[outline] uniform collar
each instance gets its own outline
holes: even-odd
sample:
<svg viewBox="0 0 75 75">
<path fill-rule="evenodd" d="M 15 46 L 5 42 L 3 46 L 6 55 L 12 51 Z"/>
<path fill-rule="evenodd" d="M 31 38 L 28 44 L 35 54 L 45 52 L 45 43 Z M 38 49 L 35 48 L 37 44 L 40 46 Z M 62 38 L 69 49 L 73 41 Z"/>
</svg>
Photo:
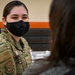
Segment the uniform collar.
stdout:
<svg viewBox="0 0 75 75">
<path fill-rule="evenodd" d="M 21 38 L 18 42 L 16 41 L 15 40 L 8 32 L 9 31 L 5 30 L 1 33 L 5 36 L 7 37 L 3 37 L 8 41 L 11 42 L 14 46 L 18 47 L 18 49 L 22 50 L 23 46 L 24 48 L 24 44 Z M 21 47 L 21 45 L 22 45 L 22 46 Z"/>
</svg>

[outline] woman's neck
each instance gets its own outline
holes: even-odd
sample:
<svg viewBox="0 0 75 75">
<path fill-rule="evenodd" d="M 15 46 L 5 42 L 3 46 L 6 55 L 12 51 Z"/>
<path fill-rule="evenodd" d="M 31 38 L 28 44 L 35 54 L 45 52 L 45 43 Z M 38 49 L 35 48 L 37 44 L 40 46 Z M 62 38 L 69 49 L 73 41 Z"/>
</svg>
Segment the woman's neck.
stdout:
<svg viewBox="0 0 75 75">
<path fill-rule="evenodd" d="M 21 37 L 16 36 L 12 34 L 12 37 L 18 42 L 19 41 Z"/>
<path fill-rule="evenodd" d="M 16 36 L 11 33 L 8 31 L 10 35 L 14 38 L 14 40 L 18 42 L 19 41 L 21 37 Z"/>
</svg>

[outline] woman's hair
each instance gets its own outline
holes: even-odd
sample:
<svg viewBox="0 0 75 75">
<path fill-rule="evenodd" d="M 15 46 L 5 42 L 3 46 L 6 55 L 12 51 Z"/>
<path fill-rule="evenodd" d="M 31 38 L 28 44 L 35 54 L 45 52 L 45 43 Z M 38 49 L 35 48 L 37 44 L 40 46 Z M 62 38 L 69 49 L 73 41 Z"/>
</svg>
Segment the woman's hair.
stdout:
<svg viewBox="0 0 75 75">
<path fill-rule="evenodd" d="M 53 62 L 54 60 L 54 64 L 52 65 L 55 65 L 57 61 L 58 62 L 60 60 L 64 62 L 64 64 L 68 65 L 69 66 L 75 66 L 75 4 L 75 0 L 63 0 L 65 1 L 61 0 L 53 0 L 51 7 L 50 6 L 49 18 L 51 33 L 51 38 L 52 42 L 51 49 L 51 56 L 49 58 L 50 62 Z M 72 62 L 73 60 L 74 62 Z"/>
<path fill-rule="evenodd" d="M 15 0 L 16 1 L 12 1 L 8 3 L 5 7 L 3 11 L 3 17 L 6 18 L 7 16 L 15 6 L 23 6 L 26 10 L 28 14 L 28 10 L 25 4 L 19 1 Z"/>
</svg>

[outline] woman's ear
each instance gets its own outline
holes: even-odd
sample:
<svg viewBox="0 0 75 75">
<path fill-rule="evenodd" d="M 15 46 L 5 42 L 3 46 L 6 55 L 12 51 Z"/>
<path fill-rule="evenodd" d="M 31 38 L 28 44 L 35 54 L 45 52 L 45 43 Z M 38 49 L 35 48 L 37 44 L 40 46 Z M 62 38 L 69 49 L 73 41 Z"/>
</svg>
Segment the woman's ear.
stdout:
<svg viewBox="0 0 75 75">
<path fill-rule="evenodd" d="M 4 25 L 6 25 L 6 21 L 4 17 L 2 17 L 2 21 Z"/>
</svg>

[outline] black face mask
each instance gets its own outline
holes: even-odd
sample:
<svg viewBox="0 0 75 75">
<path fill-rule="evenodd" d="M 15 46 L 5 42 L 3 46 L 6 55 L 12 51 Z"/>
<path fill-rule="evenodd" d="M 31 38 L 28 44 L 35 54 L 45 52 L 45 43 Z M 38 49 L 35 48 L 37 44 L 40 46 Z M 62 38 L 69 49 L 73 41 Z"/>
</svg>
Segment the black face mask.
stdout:
<svg viewBox="0 0 75 75">
<path fill-rule="evenodd" d="M 17 22 L 7 22 L 7 25 L 6 26 L 9 31 L 16 36 L 20 36 L 19 37 L 23 35 L 29 30 L 29 25 L 30 27 L 29 22 L 24 22 L 21 20 Z"/>
</svg>

